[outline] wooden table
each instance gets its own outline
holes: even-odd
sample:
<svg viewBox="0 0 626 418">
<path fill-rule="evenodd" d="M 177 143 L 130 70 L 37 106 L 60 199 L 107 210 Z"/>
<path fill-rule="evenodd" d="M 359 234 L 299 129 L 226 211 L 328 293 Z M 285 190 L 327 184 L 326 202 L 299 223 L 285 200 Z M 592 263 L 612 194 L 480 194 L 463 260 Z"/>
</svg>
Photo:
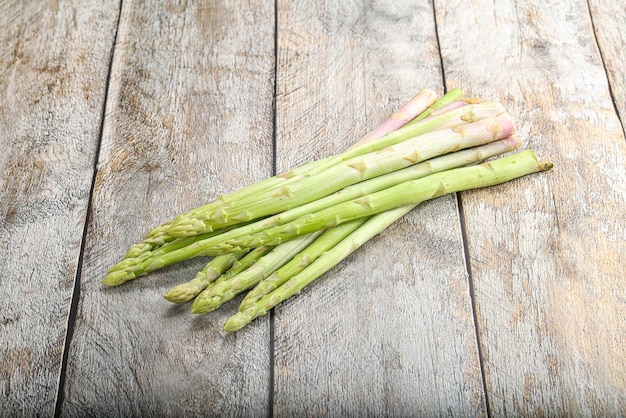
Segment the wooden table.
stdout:
<svg viewBox="0 0 626 418">
<path fill-rule="evenodd" d="M 0 416 L 431 416 L 617 416 L 626 414 L 626 141 L 626 13 L 619 1 L 583 0 L 463 1 L 207 1 L 7 1 L 0 3 Z M 207 261 L 199 257 L 112 289 L 99 284 L 108 269 L 152 227 L 220 195 L 311 160 L 342 151 L 423 87 L 443 91 L 461 87 L 467 95 L 502 102 L 515 120 L 522 145 L 555 164 L 554 170 L 491 188 L 442 197 L 420 206 L 291 300 L 234 335 L 221 332 L 222 323 L 237 309 L 237 299 L 212 314 L 196 317 L 161 298 L 170 287 L 190 279 Z"/>
</svg>

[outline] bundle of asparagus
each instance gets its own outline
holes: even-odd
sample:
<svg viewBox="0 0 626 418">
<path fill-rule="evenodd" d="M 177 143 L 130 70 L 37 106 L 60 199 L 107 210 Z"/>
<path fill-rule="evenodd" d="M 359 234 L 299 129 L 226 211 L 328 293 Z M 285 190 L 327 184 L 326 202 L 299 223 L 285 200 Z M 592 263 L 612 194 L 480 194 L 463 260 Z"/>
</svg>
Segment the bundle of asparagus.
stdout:
<svg viewBox="0 0 626 418">
<path fill-rule="evenodd" d="M 513 121 L 501 104 L 465 98 L 459 89 L 452 90 L 440 98 L 431 89 L 422 91 L 366 136 L 342 153 L 310 163 L 254 184 L 187 212 L 150 231 L 142 242 L 131 246 L 124 258 L 108 272 L 102 283 L 115 286 L 166 266 L 197 256 L 212 257 L 204 269 L 190 281 L 177 286 L 164 295 L 166 299 L 177 304 L 192 301 L 191 312 L 197 314 L 209 313 L 240 293 L 247 292 L 236 314 L 224 324 L 224 331 L 236 331 L 289 297 L 294 295 L 420 203 L 446 194 L 498 184 L 529 174 L 550 169 L 552 163 L 542 162 L 529 150 L 485 162 L 489 158 L 512 151 L 521 145 L 514 133 Z"/>
</svg>

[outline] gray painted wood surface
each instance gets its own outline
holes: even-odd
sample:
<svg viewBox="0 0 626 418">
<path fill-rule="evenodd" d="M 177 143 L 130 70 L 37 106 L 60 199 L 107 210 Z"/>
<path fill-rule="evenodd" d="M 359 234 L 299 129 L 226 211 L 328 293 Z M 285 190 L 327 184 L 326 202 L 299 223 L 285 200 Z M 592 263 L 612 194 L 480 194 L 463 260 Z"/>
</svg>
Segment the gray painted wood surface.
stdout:
<svg viewBox="0 0 626 418">
<path fill-rule="evenodd" d="M 468 247 L 490 408 L 493 415 L 535 415 L 547 412 L 566 415 L 610 415 L 626 409 L 626 368 L 626 353 L 623 340 L 626 323 L 626 303 L 624 281 L 626 266 L 626 176 L 624 131 L 611 100 L 605 70 L 595 41 L 586 1 L 543 2 L 541 8 L 531 3 L 504 4 L 478 1 L 475 7 L 463 7 L 463 2 L 442 2 L 437 13 L 444 65 L 449 85 L 465 85 L 469 91 L 488 95 L 502 101 L 518 123 L 518 131 L 528 146 L 555 163 L 555 170 L 547 176 L 533 176 L 508 185 L 462 194 L 462 204 L 469 238 Z M 471 33 L 475 22 L 481 22 L 481 37 L 458 37 L 458 32 Z"/>
<path fill-rule="evenodd" d="M 202 265 L 202 259 L 193 260 L 180 268 L 165 270 L 119 288 L 105 289 L 98 282 L 132 242 L 140 240 L 150 228 L 225 192 L 272 174 L 272 118 L 274 67 L 273 6 L 259 1 L 242 7 L 226 1 L 203 5 L 154 2 L 124 2 L 118 31 L 103 130 L 102 147 L 84 258 L 80 303 L 69 357 L 63 413 L 69 415 L 91 414 L 117 416 L 227 414 L 235 404 L 242 416 L 264 416 L 268 411 L 269 351 L 268 320 L 261 321 L 246 334 L 226 336 L 219 332 L 227 311 L 200 318 L 191 318 L 187 306 L 171 306 L 161 297 L 171 286 L 190 279 Z"/>
<path fill-rule="evenodd" d="M 13 416 L 18 411 L 25 416 L 54 414 L 66 332 L 75 279 L 81 256 L 81 243 L 89 201 L 96 151 L 98 146 L 107 77 L 118 11 L 116 5 L 92 4 L 84 7 L 80 1 L 40 2 L 0 2 L 0 271 L 0 415 Z"/>
<path fill-rule="evenodd" d="M 606 416 L 626 415 L 626 296 L 624 282 L 626 242 L 626 141 L 624 135 L 624 11 L 612 2 L 591 1 L 507 2 L 439 0 L 416 5 L 406 1 L 237 2 L 129 1 L 118 2 L 0 1 L 0 269 L 0 416 L 302 416 L 410 416 L 414 415 L 499 416 L 559 415 Z M 239 298 L 207 316 L 191 317 L 186 306 L 172 306 L 161 297 L 169 288 L 192 277 L 206 260 L 197 258 L 109 290 L 98 283 L 110 267 L 152 227 L 220 195 L 305 162 L 344 150 L 422 88 L 446 89 L 461 87 L 468 95 L 501 101 L 514 117 L 523 146 L 556 163 L 553 171 L 492 188 L 441 198 L 420 206 L 291 300 L 233 336 L 220 331 L 224 320 L 236 309 Z"/>
</svg>

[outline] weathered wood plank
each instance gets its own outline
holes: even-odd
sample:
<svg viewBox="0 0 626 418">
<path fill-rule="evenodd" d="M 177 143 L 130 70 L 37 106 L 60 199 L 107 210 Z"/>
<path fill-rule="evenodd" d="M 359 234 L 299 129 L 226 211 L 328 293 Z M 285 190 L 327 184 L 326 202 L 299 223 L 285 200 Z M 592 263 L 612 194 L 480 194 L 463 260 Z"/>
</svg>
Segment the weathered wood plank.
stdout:
<svg viewBox="0 0 626 418">
<path fill-rule="evenodd" d="M 234 305 L 202 318 L 191 318 L 189 306 L 173 307 L 161 297 L 170 287 L 190 279 L 203 264 L 201 258 L 153 274 L 117 288 L 105 289 L 99 283 L 108 268 L 115 264 L 133 242 L 139 241 L 150 228 L 223 193 L 272 174 L 272 113 L 274 74 L 273 5 L 264 1 L 236 2 L 124 1 L 114 58 L 99 166 L 82 275 L 80 304 L 69 359 L 63 413 L 68 415 L 149 416 L 239 415 L 262 416 L 268 412 L 270 373 L 268 321 L 261 321 L 245 335 L 226 335 L 219 330 Z"/>
<path fill-rule="evenodd" d="M 589 2 L 595 33 L 610 84 L 614 102 L 617 109 L 620 115 L 623 127 L 626 120 L 626 32 L 626 7 L 618 2 L 613 2 L 590 0 Z"/>
<path fill-rule="evenodd" d="M 444 67 L 449 85 L 469 88 L 473 94 L 501 100 L 517 120 L 520 137 L 543 158 L 556 163 L 552 172 L 523 179 L 499 187 L 462 194 L 469 244 L 469 250 L 490 408 L 494 415 L 518 416 L 523 415 L 613 416 L 626 414 L 626 298 L 623 279 L 626 268 L 626 171 L 625 167 L 626 143 L 610 97 L 606 76 L 596 45 L 587 5 L 584 1 L 465 2 L 448 0 L 435 2 Z"/>
<path fill-rule="evenodd" d="M 79 258 L 97 147 L 110 57 L 118 11 L 115 4 L 63 0 L 50 2 L 30 1 L 4 1 L 0 7 L 0 272 L 0 402 L 0 416 L 52 416 L 54 412 L 71 296 Z"/>
<path fill-rule="evenodd" d="M 454 198 L 447 197 L 423 205 L 293 299 L 278 307 L 275 316 L 275 377 L 274 412 L 280 416 L 404 416 L 418 414 L 462 414 L 479 416 L 485 413 L 484 402 L 458 215 Z M 375 5 L 360 1 L 280 2 L 278 8 L 277 128 L 277 167 L 280 172 L 296 164 L 343 150 L 413 94 L 424 87 L 439 88 L 442 83 L 432 10 L 429 4 L 419 6 L 407 1 L 382 2 Z"/>
</svg>

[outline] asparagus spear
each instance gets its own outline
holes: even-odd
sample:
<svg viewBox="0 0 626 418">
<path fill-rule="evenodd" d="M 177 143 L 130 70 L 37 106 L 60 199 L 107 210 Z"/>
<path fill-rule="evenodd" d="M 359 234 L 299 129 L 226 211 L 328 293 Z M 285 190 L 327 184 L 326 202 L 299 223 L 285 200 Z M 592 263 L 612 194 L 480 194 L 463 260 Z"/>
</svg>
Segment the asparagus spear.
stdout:
<svg viewBox="0 0 626 418">
<path fill-rule="evenodd" d="M 237 331 L 257 317 L 265 315 L 271 309 L 286 299 L 297 294 L 306 286 L 336 265 L 374 236 L 380 233 L 389 225 L 412 209 L 416 205 L 408 205 L 381 213 L 373 216 L 360 227 L 339 243 L 324 253 L 311 264 L 269 293 L 263 296 L 258 300 L 247 305 L 237 313 L 229 318 L 223 327 L 224 331 L 231 332 Z"/>
<path fill-rule="evenodd" d="M 264 315 L 271 309 L 284 300 L 299 293 L 305 287 L 344 259 L 357 248 L 409 211 L 421 201 L 417 200 L 413 203 L 383 212 L 373 216 L 359 228 L 345 239 L 321 256 L 317 260 L 276 289 L 228 319 L 224 326 L 224 330 L 230 332 L 237 331 L 257 317 Z M 465 174 L 475 176 L 471 180 L 467 178 L 446 178 L 437 174 L 427 177 L 421 180 L 434 180 L 429 177 L 439 177 L 430 189 L 426 198 L 430 198 L 453 192 L 472 188 L 495 185 L 518 177 L 552 168 L 552 164 L 548 162 L 539 162 L 532 151 L 526 151 L 490 162 L 475 166 L 452 170 L 458 175 Z"/>
<path fill-rule="evenodd" d="M 272 251 L 258 259 L 254 264 L 238 274 L 227 277 L 220 277 L 214 284 L 203 291 L 197 296 L 192 305 L 191 313 L 198 314 L 203 314 L 214 310 L 238 294 L 253 287 L 261 280 L 268 276 L 283 265 L 297 254 L 305 248 L 319 236 L 321 232 L 315 232 L 308 235 L 299 237 L 295 239 L 275 247 Z"/>
<path fill-rule="evenodd" d="M 511 179 L 547 168 L 538 162 L 532 151 L 526 151 L 475 166 L 457 168 L 433 174 L 426 177 L 405 182 L 381 191 L 330 207 L 313 214 L 307 215 L 280 226 L 274 227 L 258 233 L 225 242 L 216 246 L 214 250 L 215 254 L 236 252 L 262 245 L 277 245 L 292 238 L 337 225 L 357 218 L 371 215 L 409 204 L 414 204 L 449 193 L 498 184 Z M 205 249 L 204 253 L 211 252 Z"/>
<path fill-rule="evenodd" d="M 431 112 L 461 98 L 462 94 L 461 89 L 455 89 L 438 100 L 430 103 L 430 106 L 422 106 L 427 101 L 420 98 L 421 93 L 416 96 L 410 101 L 394 112 L 376 128 L 370 132 L 350 147 L 353 148 L 381 137 L 408 124 L 422 119 Z M 437 99 L 437 95 L 434 91 L 430 91 L 431 96 L 429 98 Z"/>
<path fill-rule="evenodd" d="M 452 110 L 462 106 L 457 104 L 462 97 L 462 91 L 455 87 L 434 103 L 431 102 L 436 95 L 434 91 L 427 89 L 422 90 L 411 100 L 396 111 L 371 132 L 351 147 L 350 149 L 369 143 L 398 129 L 410 122 L 414 123 L 423 119 L 427 116 L 445 113 L 445 108 Z M 471 118 L 463 114 L 459 119 L 456 114 L 449 115 L 441 121 L 441 127 L 453 127 L 458 125 L 463 121 L 467 122 L 498 115 L 505 110 L 498 104 L 490 104 L 496 108 L 481 109 L 473 113 Z M 199 207 L 186 214 L 197 214 L 203 211 L 203 207 Z M 238 195 L 234 193 L 228 195 L 227 201 L 234 201 Z M 163 224 L 168 228 L 177 220 Z M 138 258 L 137 255 L 129 253 L 128 258 Z M 314 163 L 310 163 L 302 168 L 311 168 Z M 293 176 L 284 174 L 280 176 L 291 178 Z M 207 234 L 203 234 L 202 239 L 208 238 Z M 461 104 L 477 103 L 468 101 Z M 223 196 L 221 200 L 226 200 L 227 196 Z M 299 169 L 295 169 L 290 172 L 294 173 Z M 428 103 L 432 103 L 428 108 Z M 308 175 L 313 174 L 309 171 Z"/>
<path fill-rule="evenodd" d="M 465 139 L 468 147 L 511 136 L 513 123 L 509 115 L 503 112 L 500 116 L 481 119 L 475 122 L 423 134 L 386 147 L 378 152 L 373 152 L 349 158 L 342 157 L 342 161 L 315 175 L 300 178 L 275 190 L 270 190 L 240 201 L 225 205 L 216 211 L 206 212 L 203 217 L 196 216 L 187 220 L 176 223 L 170 229 L 170 235 L 181 237 L 197 235 L 242 222 L 246 222 L 289 209 L 320 198 L 349 185 L 396 170 L 441 154 L 455 151 L 460 139 Z M 478 109 L 466 109 L 474 106 L 467 106 L 447 113 L 459 112 L 458 117 L 474 118 L 481 109 L 489 108 L 490 113 L 502 113 L 501 105 L 496 105 L 490 108 L 485 104 Z M 380 138 L 353 149 L 368 147 L 381 142 Z M 402 128 L 384 137 L 386 138 L 407 128 Z M 419 122 L 410 128 L 421 126 Z M 471 143 L 472 138 L 477 142 Z"/>
<path fill-rule="evenodd" d="M 289 209 L 321 198 L 346 186 L 398 170 L 404 167 L 462 148 L 466 148 L 491 142 L 495 140 L 508 137 L 513 132 L 513 124 L 507 113 L 495 118 L 484 119 L 461 127 L 428 133 L 388 148 L 382 151 L 351 159 L 326 171 L 323 175 L 307 178 L 283 191 L 282 196 L 259 197 L 255 204 L 237 208 L 237 212 L 224 211 L 222 221 L 227 222 L 229 217 L 240 219 L 257 216 L 268 213 L 279 212 L 281 207 Z"/>
<path fill-rule="evenodd" d="M 478 162 L 484 159 L 515 149 L 519 146 L 519 141 L 515 136 L 480 146 L 437 157 L 404 169 L 350 186 L 341 191 L 324 198 L 239 228 L 236 228 L 222 234 L 201 239 L 187 238 L 188 245 L 181 245 L 176 242 L 166 245 L 154 253 L 151 257 L 145 258 L 123 260 L 118 266 L 124 264 L 123 268 L 112 269 L 102 282 L 108 285 L 117 285 L 145 274 L 161 266 L 162 257 L 169 253 L 178 251 L 179 257 L 178 261 L 202 254 L 203 247 L 209 251 L 215 246 L 223 242 L 259 232 L 271 227 L 281 225 L 308 214 L 314 213 L 334 205 L 385 189 L 406 181 L 423 177 L 427 175 Z M 181 256 L 182 249 L 187 249 Z"/>
<path fill-rule="evenodd" d="M 407 125 L 414 124 L 430 116 L 443 113 L 448 110 L 452 110 L 456 108 L 461 107 L 461 105 L 450 106 L 454 103 L 462 102 L 464 106 L 464 104 L 470 104 L 462 101 L 463 95 L 461 89 L 455 88 L 446 93 L 441 99 L 434 103 L 427 109 L 412 120 L 407 123 Z"/>
<path fill-rule="evenodd" d="M 500 103 L 482 103 L 450 111 L 419 122 L 409 127 L 400 128 L 381 137 L 373 139 L 352 148 L 340 154 L 326 158 L 328 164 L 323 165 L 323 169 L 310 171 L 295 169 L 282 175 L 289 177 L 286 181 L 282 182 L 279 187 L 269 188 L 259 193 L 239 195 L 239 199 L 226 202 L 215 202 L 196 209 L 189 217 L 185 214 L 179 216 L 168 228 L 168 233 L 173 236 L 180 237 L 205 233 L 238 222 L 238 219 L 224 220 L 223 210 L 234 211 L 233 205 L 254 204 L 260 194 L 280 196 L 288 186 L 321 173 L 327 173 L 329 169 L 342 162 L 363 155 L 374 152 L 435 130 L 452 128 L 483 119 L 496 116 L 506 112 Z M 245 213 L 240 215 L 240 219 L 248 218 Z"/>
<path fill-rule="evenodd" d="M 164 298 L 174 303 L 184 303 L 189 301 L 198 295 L 203 290 L 211 284 L 225 272 L 232 267 L 235 262 L 245 255 L 245 253 L 241 253 L 227 254 L 213 258 L 191 281 L 181 284 L 173 288 L 164 295 Z"/>
<path fill-rule="evenodd" d="M 239 310 L 242 311 L 259 300 L 264 296 L 280 286 L 296 274 L 309 265 L 325 252 L 332 248 L 339 242 L 363 224 L 369 218 L 361 218 L 324 231 L 317 239 L 285 265 L 261 281 L 246 294 L 240 305 Z"/>
<path fill-rule="evenodd" d="M 262 246 L 252 250 L 242 257 L 241 256 L 243 253 L 234 254 L 238 257 L 241 257 L 233 262 L 231 267 L 224 271 L 216 278 L 207 279 L 205 278 L 200 278 L 200 283 L 188 285 L 190 282 L 183 284 L 180 290 L 174 288 L 165 295 L 166 299 L 174 303 L 185 303 L 195 297 L 208 287 L 219 281 L 225 281 L 239 274 L 249 268 L 261 258 L 272 250 L 272 247 L 266 246 Z M 208 273 L 213 276 L 211 272 Z M 214 260 L 218 258 L 217 256 Z"/>
</svg>

